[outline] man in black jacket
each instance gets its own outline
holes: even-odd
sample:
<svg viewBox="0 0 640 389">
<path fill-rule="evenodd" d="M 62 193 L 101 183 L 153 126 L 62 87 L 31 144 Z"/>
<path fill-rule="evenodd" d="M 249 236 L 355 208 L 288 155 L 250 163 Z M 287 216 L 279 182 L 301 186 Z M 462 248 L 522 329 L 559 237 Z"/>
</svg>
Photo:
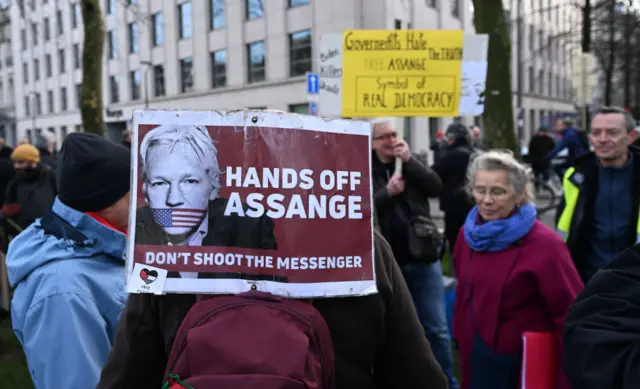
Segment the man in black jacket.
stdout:
<svg viewBox="0 0 640 389">
<path fill-rule="evenodd" d="M 451 349 L 451 342 L 444 307 L 444 290 L 441 265 L 437 258 L 415 258 L 409 250 L 409 238 L 410 220 L 416 216 L 430 217 L 428 197 L 436 197 L 441 191 L 442 183 L 437 174 L 414 158 L 406 142 L 400 139 L 389 121 L 380 119 L 373 124 L 372 180 L 374 192 L 374 201 L 381 233 L 388 241 L 409 288 L 419 317 L 435 356 L 448 379 L 450 388 L 457 389 L 458 384 L 454 377 Z M 397 175 L 395 171 L 396 158 L 402 159 L 402 173 Z"/>
<path fill-rule="evenodd" d="M 617 255 L 628 247 L 638 242 L 640 235 L 638 224 L 640 204 L 640 150 L 630 145 L 635 139 L 634 122 L 630 115 L 620 108 L 603 108 L 593 117 L 590 136 L 594 151 L 577 158 L 574 166 L 568 169 L 563 179 L 564 195 L 557 213 L 557 230 L 567 244 L 576 267 L 585 285 L 597 270 L 604 267 Z"/>
<path fill-rule="evenodd" d="M 443 187 L 439 197 L 440 209 L 445 213 L 445 234 L 451 253 L 454 249 L 458 233 L 474 203 L 465 190 L 467 169 L 470 159 L 474 152 L 470 132 L 463 124 L 455 123 L 449 126 L 445 134 L 449 146 L 444 157 L 433 165 L 432 169 L 438 174 L 442 181 Z"/>
<path fill-rule="evenodd" d="M 621 253 L 606 267 L 593 276 L 591 280 L 573 304 L 565 321 L 563 366 L 566 376 L 573 388 L 588 389 L 637 389 L 640 385 L 640 246 L 636 245 Z"/>
</svg>

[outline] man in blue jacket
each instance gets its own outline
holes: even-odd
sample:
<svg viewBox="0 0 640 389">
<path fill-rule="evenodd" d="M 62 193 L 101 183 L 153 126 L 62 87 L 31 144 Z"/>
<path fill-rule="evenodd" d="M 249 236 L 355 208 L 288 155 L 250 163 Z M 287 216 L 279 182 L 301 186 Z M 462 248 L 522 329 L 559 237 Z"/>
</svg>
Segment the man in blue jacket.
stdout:
<svg viewBox="0 0 640 389">
<path fill-rule="evenodd" d="M 23 347 L 34 384 L 37 389 L 67 389 L 94 388 L 112 345 L 118 321 L 126 299 L 124 284 L 124 256 L 128 223 L 130 175 L 130 153 L 126 148 L 98 136 L 84 133 L 74 133 L 69 135 L 63 145 L 57 168 L 58 195 L 52 208 L 11 241 L 6 258 L 9 280 L 14 292 L 11 309 L 13 330 Z"/>
<path fill-rule="evenodd" d="M 589 151 L 588 141 L 584 141 L 570 119 L 566 118 L 557 120 L 554 132 L 561 134 L 561 139 L 550 153 L 545 158 L 544 162 L 548 163 L 559 153 L 565 149 L 568 149 L 568 156 L 565 163 L 556 166 L 556 171 L 562 180 L 564 173 L 569 167 L 573 166 L 576 159 L 582 155 Z"/>
</svg>

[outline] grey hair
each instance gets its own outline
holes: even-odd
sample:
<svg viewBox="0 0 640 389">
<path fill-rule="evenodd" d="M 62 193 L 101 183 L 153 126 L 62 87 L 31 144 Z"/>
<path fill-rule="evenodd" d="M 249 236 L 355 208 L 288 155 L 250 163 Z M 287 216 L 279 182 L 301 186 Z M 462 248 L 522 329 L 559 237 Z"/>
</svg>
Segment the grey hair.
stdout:
<svg viewBox="0 0 640 389">
<path fill-rule="evenodd" d="M 395 124 L 393 119 L 391 118 L 376 118 L 372 120 L 371 121 L 371 131 L 372 137 L 375 136 L 375 130 L 377 126 L 384 125 L 388 125 L 392 127 L 394 127 Z"/>
<path fill-rule="evenodd" d="M 471 193 L 474 183 L 476 173 L 481 170 L 492 171 L 499 170 L 507 172 L 509 183 L 513 188 L 516 195 L 524 195 L 525 203 L 533 201 L 534 198 L 531 181 L 533 176 L 530 168 L 518 162 L 510 151 L 502 150 L 492 150 L 487 152 L 482 152 L 475 155 L 467 170 L 468 191 Z"/>
<path fill-rule="evenodd" d="M 622 108 L 618 107 L 608 106 L 604 106 L 599 109 L 595 114 L 622 114 L 624 118 L 625 122 L 625 126 L 628 133 L 635 131 L 636 123 L 632 115 L 627 111 Z"/>
<path fill-rule="evenodd" d="M 220 187 L 220 170 L 217 158 L 217 151 L 214 142 L 205 126 L 195 125 L 161 125 L 148 132 L 143 138 L 140 149 L 140 165 L 141 177 L 143 181 L 143 189 L 147 182 L 149 166 L 148 165 L 148 156 L 151 150 L 159 146 L 169 146 L 171 151 L 179 142 L 190 146 L 199 163 L 203 166 L 207 177 L 214 188 L 210 199 L 215 199 L 218 195 Z"/>
</svg>

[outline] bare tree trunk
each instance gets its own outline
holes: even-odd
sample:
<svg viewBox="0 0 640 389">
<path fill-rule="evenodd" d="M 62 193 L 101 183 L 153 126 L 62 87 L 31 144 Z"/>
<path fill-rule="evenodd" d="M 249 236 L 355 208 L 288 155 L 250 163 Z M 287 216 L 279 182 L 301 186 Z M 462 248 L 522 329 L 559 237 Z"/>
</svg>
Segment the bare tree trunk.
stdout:
<svg viewBox="0 0 640 389">
<path fill-rule="evenodd" d="M 485 141 L 488 147 L 512 150 L 517 157 L 520 151 L 516 139 L 513 108 L 513 96 L 511 82 L 511 48 L 510 35 L 507 27 L 502 0 L 473 0 L 474 8 L 474 23 L 477 34 L 489 34 L 488 67 L 485 94 L 485 107 L 483 118 Z"/>
<path fill-rule="evenodd" d="M 610 0 L 609 19 L 609 29 L 608 56 L 608 62 L 605 71 L 605 105 L 608 106 L 612 104 L 613 78 L 616 66 L 616 50 L 617 46 L 616 41 L 616 28 L 615 24 L 616 20 L 616 0 Z"/>
<path fill-rule="evenodd" d="M 102 68 L 105 30 L 99 0 L 80 0 L 84 25 L 84 39 L 82 63 L 83 80 L 82 84 L 81 107 L 81 114 L 84 131 L 94 133 L 100 135 L 104 134 L 103 106 L 102 93 Z"/>
</svg>

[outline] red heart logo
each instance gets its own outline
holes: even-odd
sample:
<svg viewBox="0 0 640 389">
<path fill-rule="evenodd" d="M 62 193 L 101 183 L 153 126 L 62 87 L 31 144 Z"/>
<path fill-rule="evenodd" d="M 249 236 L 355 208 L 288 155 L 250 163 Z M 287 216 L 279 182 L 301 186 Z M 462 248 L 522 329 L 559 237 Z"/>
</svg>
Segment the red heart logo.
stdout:
<svg viewBox="0 0 640 389">
<path fill-rule="evenodd" d="M 146 269 L 142 269 L 140 272 L 140 277 L 142 280 L 146 280 L 148 277 L 148 270 Z"/>
</svg>

